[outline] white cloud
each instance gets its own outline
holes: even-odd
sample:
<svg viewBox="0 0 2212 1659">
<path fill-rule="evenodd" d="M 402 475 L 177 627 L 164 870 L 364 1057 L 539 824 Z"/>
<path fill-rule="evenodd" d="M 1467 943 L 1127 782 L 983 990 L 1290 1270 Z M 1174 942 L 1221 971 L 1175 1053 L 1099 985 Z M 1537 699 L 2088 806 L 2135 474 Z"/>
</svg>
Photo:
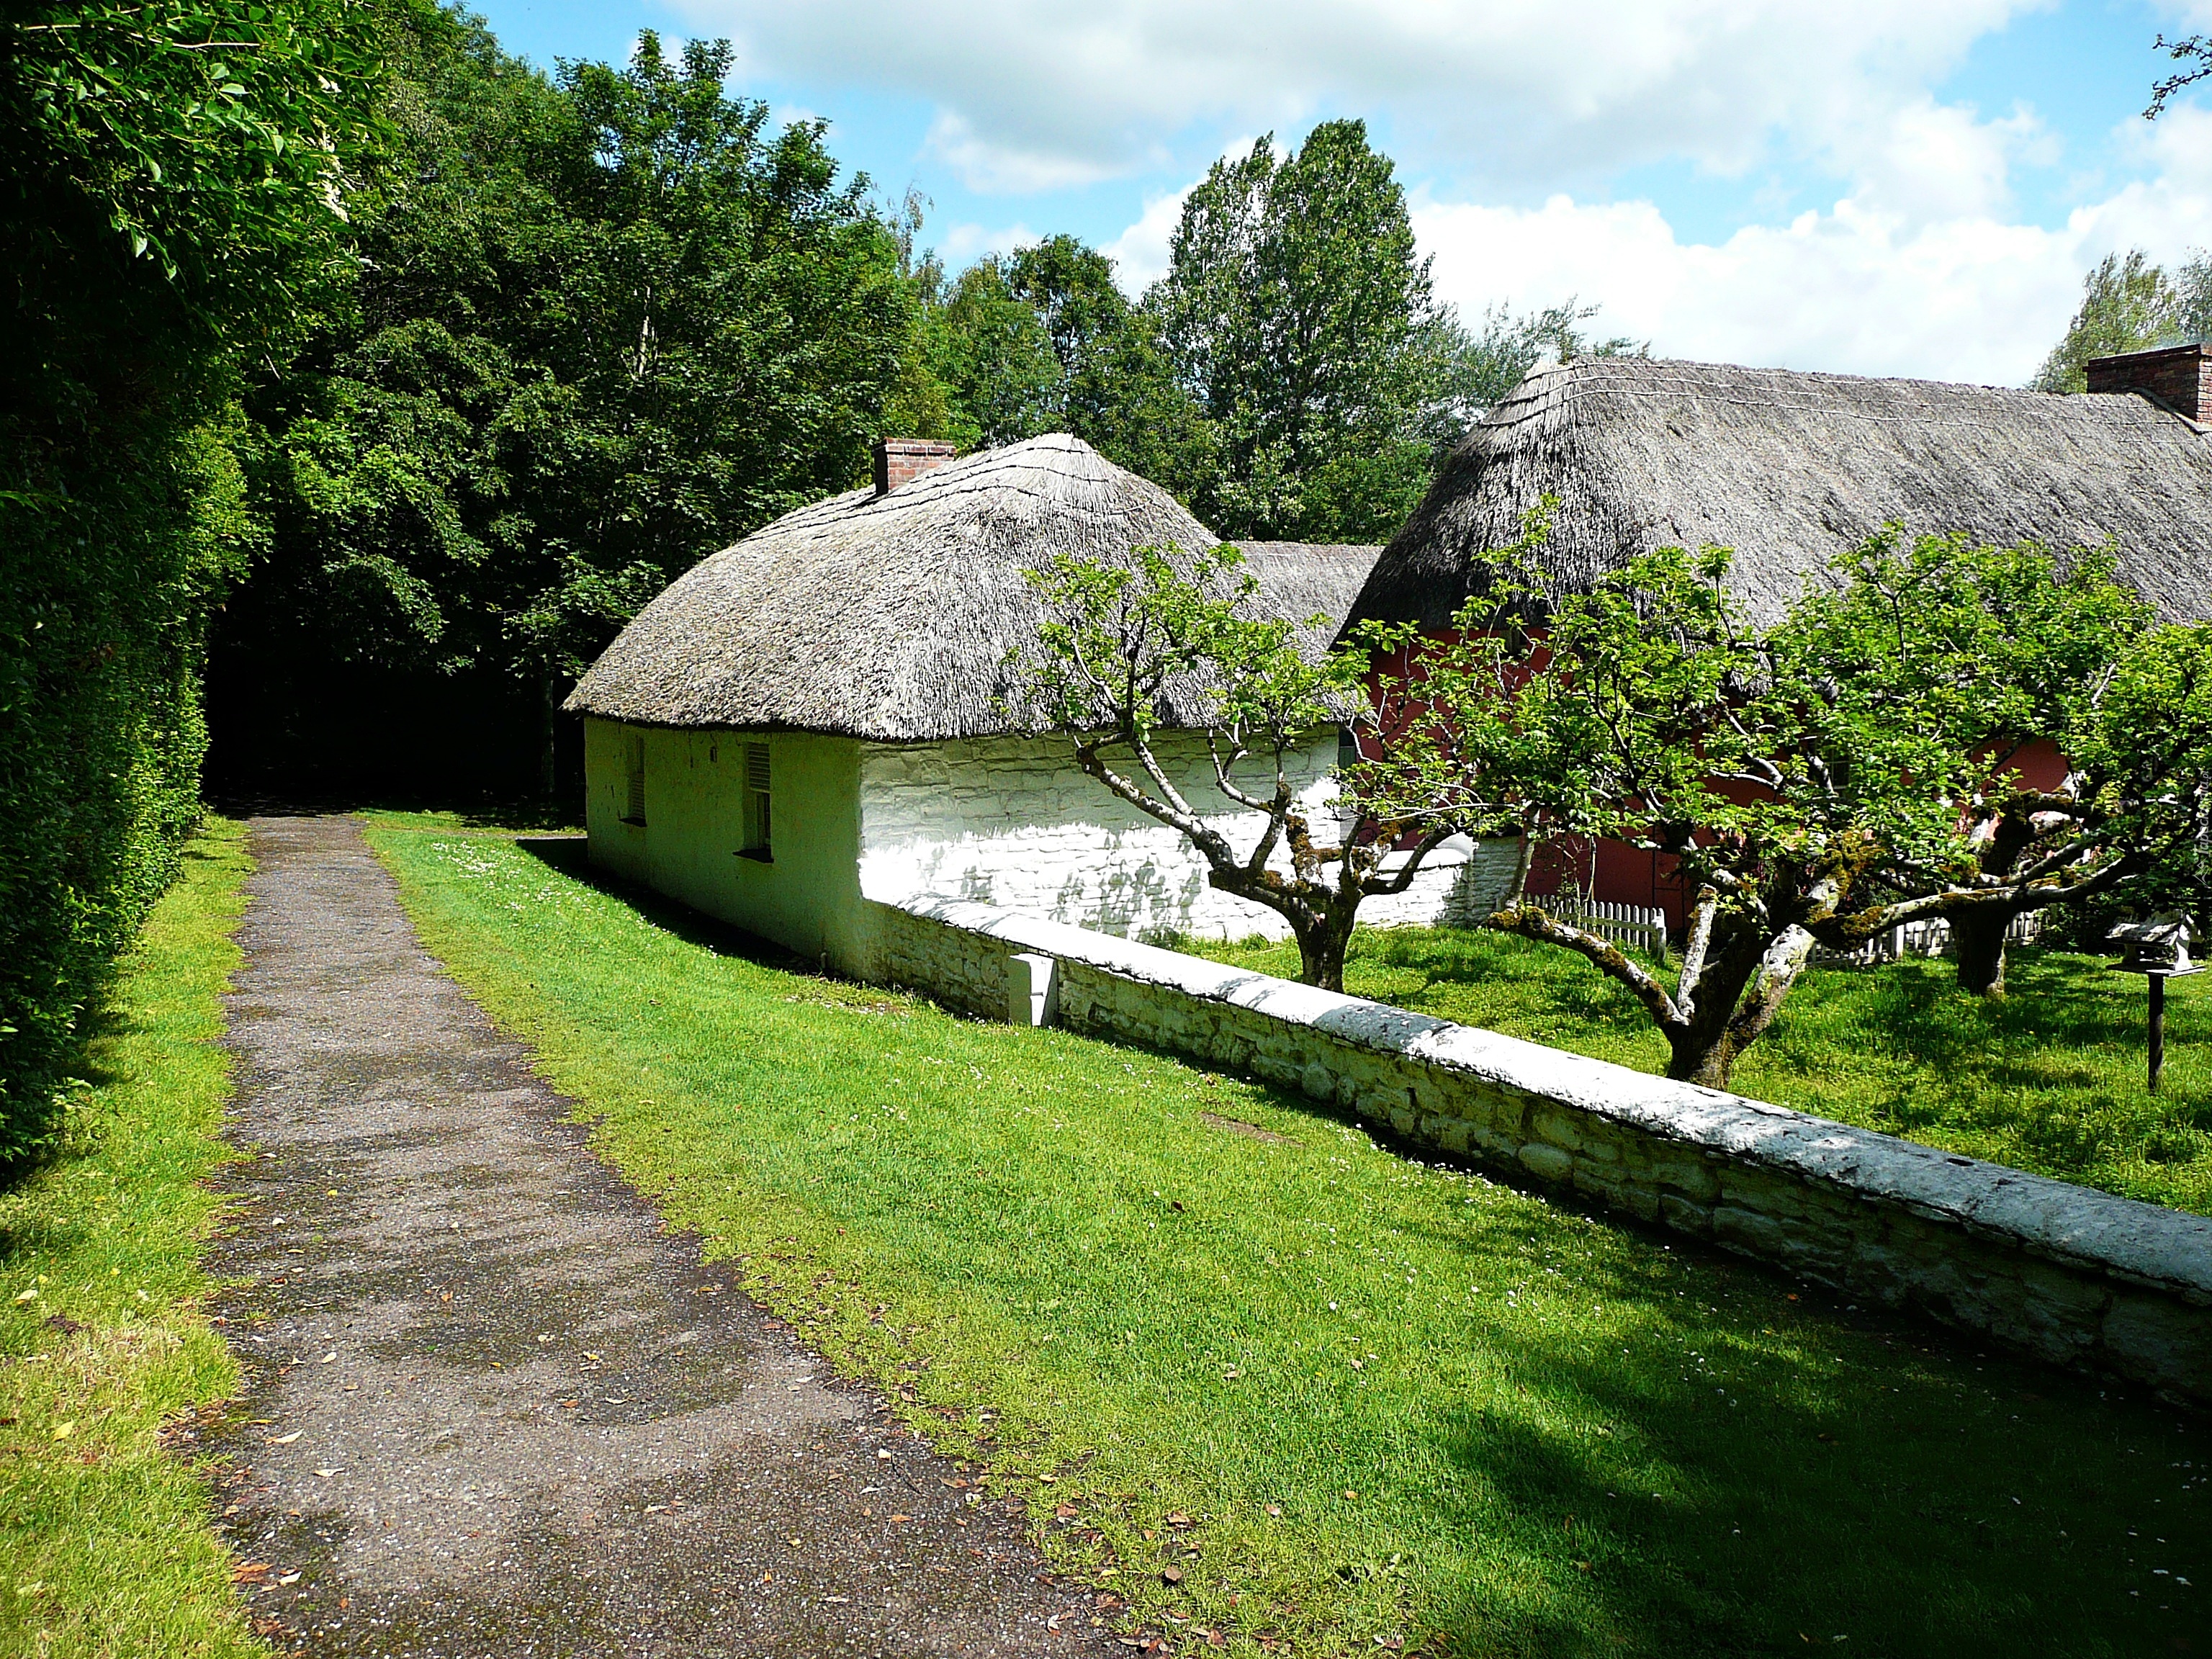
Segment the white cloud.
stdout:
<svg viewBox="0 0 2212 1659">
<path fill-rule="evenodd" d="M 1139 218 L 1100 250 L 1115 261 L 1118 285 L 1133 295 L 1139 294 L 1167 270 L 1173 234 L 1180 224 L 1183 203 L 1191 187 L 1147 200 Z"/>
<path fill-rule="evenodd" d="M 1472 314 L 1501 301 L 1521 311 L 1577 296 L 1602 304 L 1601 328 L 1646 338 L 1665 356 L 2014 385 L 2030 378 L 2078 304 L 2081 274 L 2106 252 L 2140 246 L 2168 263 L 2212 242 L 2212 112 L 2182 107 L 2130 142 L 2160 171 L 2071 213 L 2057 228 L 2003 222 L 2003 169 L 1990 146 L 2016 142 L 2013 136 L 1970 131 L 1942 110 L 1911 109 L 1900 123 L 1896 155 L 1923 165 L 1872 176 L 1826 212 L 1805 212 L 1785 225 L 1749 226 L 1716 243 L 1683 242 L 1652 203 L 1581 204 L 1562 194 L 1534 209 L 1422 200 L 1413 204 L 1416 234 L 1435 256 L 1438 292 Z"/>
<path fill-rule="evenodd" d="M 995 228 L 972 222 L 951 226 L 936 243 L 937 251 L 949 270 L 957 270 L 986 253 L 1006 254 L 1042 240 L 1025 223 Z"/>
<path fill-rule="evenodd" d="M 1127 172 L 1161 159 L 1178 136 L 1204 125 L 1291 126 L 1327 110 L 1388 110 L 1400 158 L 1424 169 L 1446 167 L 1477 184 L 1516 189 L 1679 157 L 1730 173 L 1752 164 L 1774 141 L 1852 166 L 1869 119 L 1909 105 L 1979 36 L 2052 0 L 1584 0 L 1570 13 L 1547 0 L 977 0 L 934 15 L 884 0 L 678 0 L 702 31 L 736 36 L 748 72 L 919 95 L 941 112 L 936 148 L 975 188 L 1023 189 Z"/>
</svg>

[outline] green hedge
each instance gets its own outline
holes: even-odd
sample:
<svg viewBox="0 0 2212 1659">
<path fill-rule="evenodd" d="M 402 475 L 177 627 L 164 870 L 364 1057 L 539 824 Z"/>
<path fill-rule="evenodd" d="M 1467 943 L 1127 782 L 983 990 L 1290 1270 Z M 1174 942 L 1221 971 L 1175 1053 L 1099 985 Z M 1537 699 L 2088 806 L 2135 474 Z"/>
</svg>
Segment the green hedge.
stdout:
<svg viewBox="0 0 2212 1659">
<path fill-rule="evenodd" d="M 0 1166 L 19 1163 L 50 1139 L 83 1052 L 85 1018 L 110 963 L 175 869 L 180 842 L 198 816 L 198 772 L 205 742 L 198 688 L 209 611 L 251 543 L 233 440 L 240 374 L 283 356 L 331 262 L 378 92 L 376 41 L 404 0 L 34 0 L 0 17 L 0 270 L 7 273 L 6 350 L 0 353 Z"/>
</svg>

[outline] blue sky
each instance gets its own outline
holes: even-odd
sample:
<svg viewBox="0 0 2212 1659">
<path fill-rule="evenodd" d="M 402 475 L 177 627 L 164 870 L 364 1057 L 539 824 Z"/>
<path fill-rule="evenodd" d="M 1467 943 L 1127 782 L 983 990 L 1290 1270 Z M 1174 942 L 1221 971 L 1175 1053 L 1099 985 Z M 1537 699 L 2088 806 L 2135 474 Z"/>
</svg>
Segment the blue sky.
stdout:
<svg viewBox="0 0 2212 1659">
<path fill-rule="evenodd" d="M 495 0 L 482 8 L 506 46 L 549 67 L 556 57 L 623 58 L 640 29 L 732 39 L 739 52 L 733 89 L 830 122 L 832 151 L 894 198 L 917 185 L 933 203 L 926 236 L 954 260 L 1064 230 L 1115 252 L 1133 289 L 1158 270 L 1180 195 L 1220 153 L 1270 131 L 1290 143 L 1318 119 L 1358 114 L 1400 166 L 1443 295 L 1472 313 L 1496 302 L 1522 309 L 1577 295 L 1663 356 L 2014 384 L 2030 375 L 2073 308 L 2082 273 L 2106 252 L 2141 245 L 2167 261 L 2212 242 L 2212 109 L 2185 100 L 2154 126 L 2140 112 L 2166 61 L 2153 37 L 2212 26 L 2212 0 L 981 0 L 928 9 L 905 0 Z"/>
</svg>

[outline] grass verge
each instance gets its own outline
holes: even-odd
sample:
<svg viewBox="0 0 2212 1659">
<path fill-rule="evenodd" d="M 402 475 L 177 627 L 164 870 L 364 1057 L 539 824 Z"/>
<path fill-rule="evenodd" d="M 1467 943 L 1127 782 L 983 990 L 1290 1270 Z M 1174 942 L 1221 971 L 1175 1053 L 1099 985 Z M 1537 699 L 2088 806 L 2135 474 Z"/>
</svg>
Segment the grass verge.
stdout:
<svg viewBox="0 0 2212 1659">
<path fill-rule="evenodd" d="M 2211 1470 L 2202 1420 L 1918 1332 L 1856 1321 L 1782 1279 L 1379 1149 L 1358 1127 L 1270 1090 L 1070 1035 L 963 1021 L 921 1002 L 764 966 L 696 918 L 586 883 L 526 848 L 385 822 L 372 836 L 427 944 L 597 1123 L 598 1144 L 657 1204 L 843 1370 L 878 1380 L 942 1449 L 984 1461 L 1028 1504 L 1048 1548 L 1179 1652 L 1220 1630 L 1231 1650 L 1343 1654 L 1401 1643 L 1460 1654 L 1741 1656 L 1838 1644 L 1852 1654 L 2140 1654 L 2203 1644 Z"/>
<path fill-rule="evenodd" d="M 1921 958 L 1868 969 L 1812 969 L 1792 992 L 1774 1026 L 1735 1066 L 1732 1086 L 1740 1093 L 1949 1150 L 2203 1214 L 2212 1211 L 2212 976 L 2173 981 L 2169 988 L 2166 1065 L 2162 1093 L 2146 1090 L 2146 989 L 2142 977 L 2113 972 L 2105 958 L 2033 950 L 2011 953 L 2006 999 L 1994 1003 L 1960 994 L 1952 962 Z M 1353 994 L 1658 1073 L 1668 1051 L 1645 1012 L 1623 988 L 1571 953 L 1514 937 L 1469 930 L 1411 927 L 1361 931 L 1353 939 L 1346 987 Z M 1273 974 L 1297 976 L 1296 947 L 1256 940 L 1239 944 L 1181 939 L 1177 948 Z"/>
<path fill-rule="evenodd" d="M 215 820 L 187 847 L 182 876 L 155 908 L 117 976 L 90 1050 L 90 1075 L 72 1103 L 58 1154 L 0 1197 L 0 1654 L 41 1656 L 261 1656 L 269 1650 L 252 1636 L 231 1583 L 230 1559 L 210 1531 L 206 1485 L 191 1462 L 163 1451 L 163 1428 L 226 1396 L 237 1381 L 234 1363 L 198 1307 L 206 1287 L 198 1252 L 221 1201 L 198 1183 L 229 1154 L 218 1135 L 229 1085 L 220 998 L 239 955 L 230 938 L 244 907 L 240 885 L 248 868 L 240 825 Z"/>
</svg>

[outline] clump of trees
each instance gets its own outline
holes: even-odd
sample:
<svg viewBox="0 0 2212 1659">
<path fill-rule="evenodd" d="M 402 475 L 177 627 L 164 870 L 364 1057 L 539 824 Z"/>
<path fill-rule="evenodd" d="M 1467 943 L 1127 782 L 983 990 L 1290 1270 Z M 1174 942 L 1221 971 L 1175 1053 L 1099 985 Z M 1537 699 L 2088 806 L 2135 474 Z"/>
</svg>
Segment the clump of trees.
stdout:
<svg viewBox="0 0 2212 1659">
<path fill-rule="evenodd" d="M 1133 570 L 1058 564 L 1039 577 L 1053 611 L 1036 676 L 1050 724 L 1072 737 L 1079 763 L 1125 800 L 1185 833 L 1208 860 L 1214 886 L 1276 908 L 1292 925 L 1309 980 L 1334 988 L 1360 900 L 1402 887 L 1447 835 L 1518 834 L 1522 857 L 1511 887 L 1479 925 L 1578 954 L 1632 992 L 1669 1042 L 1668 1076 L 1725 1088 L 1735 1058 L 1766 1032 L 1819 945 L 1848 951 L 1907 921 L 1945 918 L 1959 937 L 1960 982 L 1972 993 L 2002 994 L 2005 928 L 2017 915 L 2170 884 L 2212 842 L 2212 626 L 2159 626 L 2100 555 L 1884 535 L 1847 554 L 1772 626 L 1754 626 L 1729 592 L 1727 550 L 1662 549 L 1577 592 L 1559 592 L 1538 568 L 1546 525 L 1539 514 L 1443 639 L 1419 639 L 1410 625 L 1372 626 L 1316 664 L 1300 659 L 1287 628 L 1250 621 L 1238 608 L 1250 595 L 1209 588 L 1216 564 L 1146 555 Z M 1580 923 L 1573 890 L 1549 897 L 1541 878 L 1599 839 L 1626 842 L 1669 860 L 1683 884 L 1688 918 L 1679 969 L 1667 975 Z M 1209 688 L 1216 789 L 1264 826 L 1255 846 L 1231 846 L 1156 761 L 1160 690 L 1178 675 Z M 1312 733 L 1336 718 L 1360 731 L 1358 757 L 1338 771 L 1330 840 L 1317 836 L 1285 757 L 1310 753 Z M 1272 788 L 1238 781 L 1234 766 L 1255 753 L 1273 764 Z M 2054 744 L 2064 776 L 2033 781 L 2028 757 Z"/>
<path fill-rule="evenodd" d="M 2078 393 L 2087 391 L 2085 366 L 2089 360 L 2212 338 L 2212 257 L 2197 252 L 2171 275 L 2141 250 L 2106 255 L 2084 278 L 2082 300 L 2063 337 L 2048 355 L 2029 389 L 2061 393 Z"/>
</svg>

